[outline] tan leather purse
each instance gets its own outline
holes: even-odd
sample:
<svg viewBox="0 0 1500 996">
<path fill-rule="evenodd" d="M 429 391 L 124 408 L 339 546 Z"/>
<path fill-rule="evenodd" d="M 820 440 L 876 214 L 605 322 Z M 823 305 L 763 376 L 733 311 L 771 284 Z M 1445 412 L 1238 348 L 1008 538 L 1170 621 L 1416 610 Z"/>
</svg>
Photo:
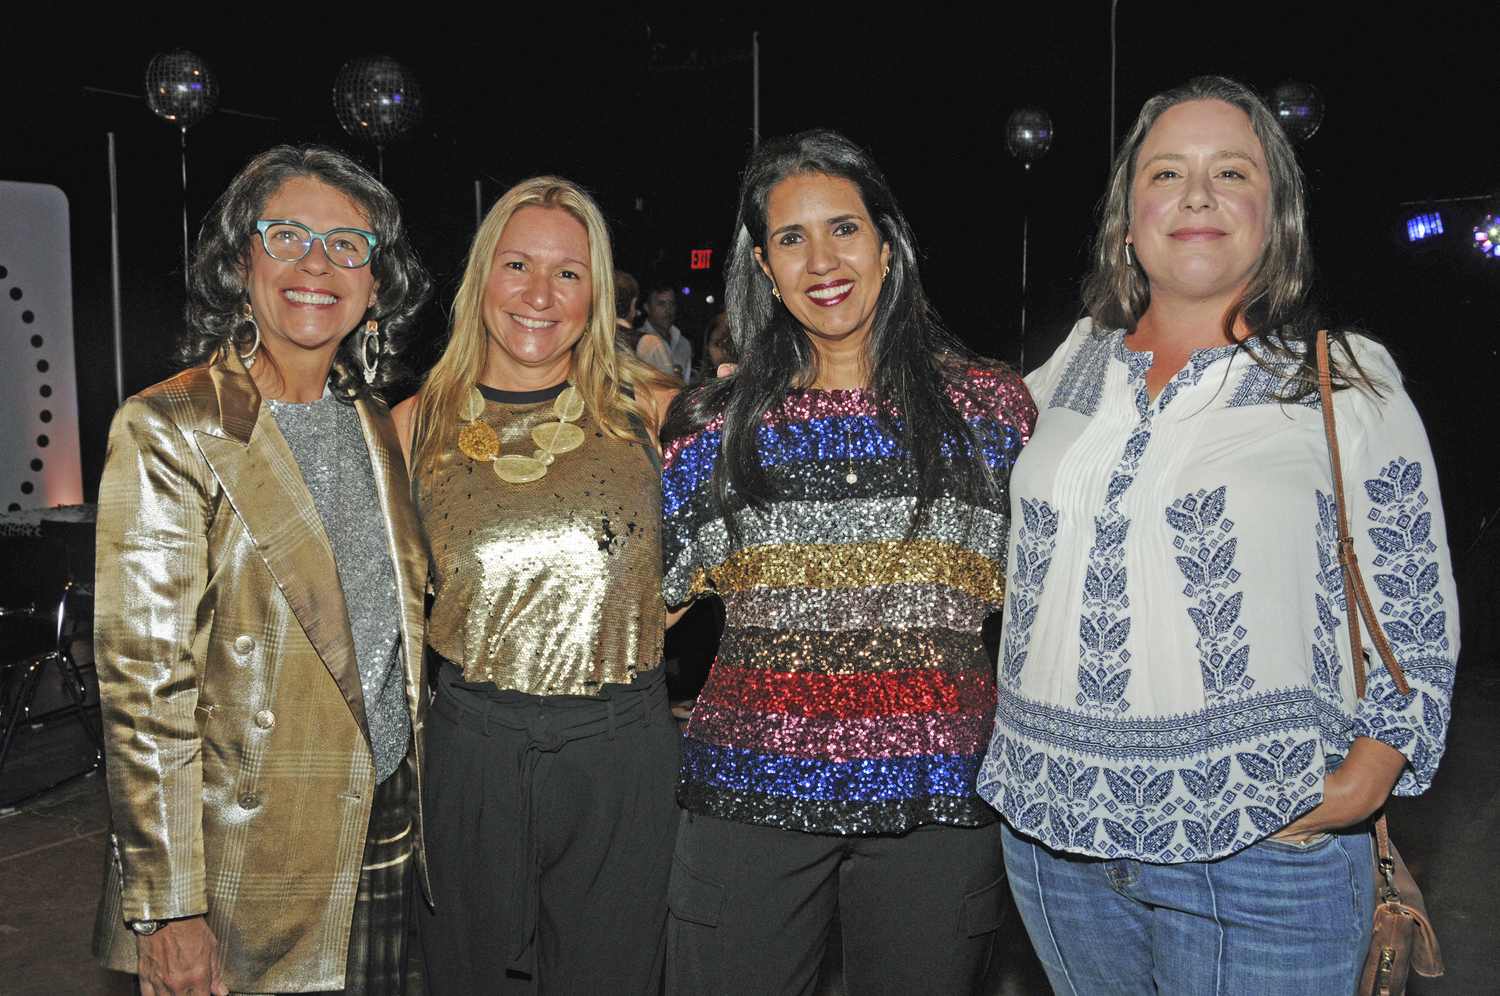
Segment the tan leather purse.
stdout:
<svg viewBox="0 0 1500 996">
<path fill-rule="evenodd" d="M 1378 857 L 1375 882 L 1377 903 L 1371 945 L 1355 996 L 1402 996 L 1410 969 L 1427 978 L 1444 974 L 1440 951 L 1421 893 L 1389 836 L 1383 811 L 1373 826 Z M 1403 695 L 1411 690 L 1373 611 L 1359 568 L 1348 524 L 1334 414 L 1330 374 L 1327 330 L 1319 331 L 1316 346 L 1324 425 L 1329 447 L 1339 519 L 1338 558 L 1343 574 L 1353 668 L 1358 696 L 1365 695 L 1364 661 L 1358 612 L 1362 614 L 1384 664 Z"/>
</svg>

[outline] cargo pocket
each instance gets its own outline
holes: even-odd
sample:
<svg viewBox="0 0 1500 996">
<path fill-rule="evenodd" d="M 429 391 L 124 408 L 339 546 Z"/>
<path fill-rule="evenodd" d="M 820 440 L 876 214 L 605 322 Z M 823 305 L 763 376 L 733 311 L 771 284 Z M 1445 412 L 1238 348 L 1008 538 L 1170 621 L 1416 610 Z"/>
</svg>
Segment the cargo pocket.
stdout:
<svg viewBox="0 0 1500 996">
<path fill-rule="evenodd" d="M 718 927 L 724 903 L 725 887 L 688 867 L 680 858 L 674 857 L 669 883 L 668 903 L 670 912 L 678 919 L 711 927 Z"/>
<path fill-rule="evenodd" d="M 997 931 L 1003 923 L 1010 899 L 1006 876 L 1002 873 L 998 879 L 989 885 L 965 896 L 962 920 L 962 928 L 967 936 L 972 938 Z"/>
</svg>

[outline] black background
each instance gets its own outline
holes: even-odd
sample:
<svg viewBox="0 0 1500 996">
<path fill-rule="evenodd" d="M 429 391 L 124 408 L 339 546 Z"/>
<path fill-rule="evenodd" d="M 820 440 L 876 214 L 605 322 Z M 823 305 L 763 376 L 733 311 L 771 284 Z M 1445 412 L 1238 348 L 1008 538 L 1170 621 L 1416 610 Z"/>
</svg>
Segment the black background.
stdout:
<svg viewBox="0 0 1500 996">
<path fill-rule="evenodd" d="M 1046 358 L 1078 314 L 1078 288 L 1110 157 L 1110 5 L 1106 1 L 1029 7 L 914 5 L 896 19 L 873 17 L 870 6 L 767 5 L 744 14 L 620 6 L 602 19 L 567 5 L 489 5 L 481 16 L 464 16 L 419 6 L 269 4 L 177 9 L 11 8 L 0 25 L 5 123 L 0 132 L 0 178 L 57 184 L 70 197 L 85 493 L 95 495 L 108 422 L 116 404 L 111 351 L 107 131 L 117 134 L 127 393 L 172 374 L 169 350 L 182 322 L 179 133 L 137 98 L 152 54 L 179 46 L 199 53 L 220 78 L 221 111 L 187 132 L 191 226 L 250 155 L 276 142 L 324 142 L 376 159 L 343 132 L 332 111 L 331 81 L 348 58 L 383 53 L 403 62 L 423 83 L 426 115 L 418 134 L 384 153 L 384 179 L 403 201 L 418 250 L 436 278 L 439 292 L 420 320 L 424 355 L 435 356 L 474 220 L 475 180 L 486 208 L 514 181 L 552 171 L 590 187 L 615 227 L 617 262 L 644 280 L 659 274 L 691 288 L 678 322 L 692 338 L 702 334 L 726 249 L 738 176 L 751 145 L 751 31 L 760 31 L 762 134 L 768 137 L 817 125 L 837 128 L 869 147 L 886 172 L 923 245 L 926 288 L 947 325 L 979 351 L 1016 362 L 1020 355 L 1020 260 L 1022 215 L 1030 219 L 1027 369 Z M 1493 5 L 1424 4 L 1383 19 L 1354 4 L 1121 4 L 1118 13 L 1117 133 L 1124 134 L 1145 97 L 1202 72 L 1230 74 L 1265 92 L 1289 78 L 1317 85 L 1328 107 L 1322 129 L 1302 146 L 1324 297 L 1336 319 L 1362 323 L 1395 351 L 1433 439 L 1455 556 L 1461 558 L 1500 499 L 1491 433 L 1500 267 L 1466 245 L 1475 219 L 1500 210 L 1500 197 L 1444 211 L 1448 236 L 1414 249 L 1404 239 L 1405 202 L 1496 193 L 1500 76 Z M 1030 103 L 1047 109 L 1056 127 L 1052 150 L 1027 174 L 1003 149 L 1003 127 L 1010 110 Z M 692 248 L 715 250 L 709 273 L 687 269 Z"/>
</svg>

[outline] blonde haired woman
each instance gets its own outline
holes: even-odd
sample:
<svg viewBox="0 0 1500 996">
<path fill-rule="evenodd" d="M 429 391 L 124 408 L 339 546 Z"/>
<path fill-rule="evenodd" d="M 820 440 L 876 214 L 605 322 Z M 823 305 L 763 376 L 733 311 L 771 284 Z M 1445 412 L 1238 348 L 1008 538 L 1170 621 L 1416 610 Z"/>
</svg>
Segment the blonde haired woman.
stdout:
<svg viewBox="0 0 1500 996">
<path fill-rule="evenodd" d="M 455 305 L 450 342 L 419 393 L 394 412 L 413 471 L 415 497 L 432 552 L 434 594 L 428 643 L 440 659 L 429 737 L 432 815 L 426 829 L 436 906 L 422 930 L 427 986 L 432 995 L 523 992 L 655 993 L 660 980 L 680 747 L 659 665 L 665 611 L 660 589 L 660 458 L 654 433 L 667 398 L 659 379 L 615 344 L 610 240 L 601 212 L 584 192 L 565 180 L 540 176 L 510 189 L 493 208 L 476 236 Z"/>
</svg>

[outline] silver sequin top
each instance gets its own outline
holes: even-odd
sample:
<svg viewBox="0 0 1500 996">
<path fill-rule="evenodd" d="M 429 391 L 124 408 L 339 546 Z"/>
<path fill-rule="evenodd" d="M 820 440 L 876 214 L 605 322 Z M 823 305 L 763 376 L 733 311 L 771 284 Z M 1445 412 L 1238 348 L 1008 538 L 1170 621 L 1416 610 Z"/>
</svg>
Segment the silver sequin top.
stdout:
<svg viewBox="0 0 1500 996">
<path fill-rule="evenodd" d="M 311 403 L 266 402 L 288 443 L 329 538 L 348 610 L 374 756 L 377 783 L 385 780 L 403 760 L 412 741 L 401 656 L 400 613 L 395 574 L 382 523 L 383 518 L 367 446 L 356 409 L 327 394 Z"/>
</svg>

